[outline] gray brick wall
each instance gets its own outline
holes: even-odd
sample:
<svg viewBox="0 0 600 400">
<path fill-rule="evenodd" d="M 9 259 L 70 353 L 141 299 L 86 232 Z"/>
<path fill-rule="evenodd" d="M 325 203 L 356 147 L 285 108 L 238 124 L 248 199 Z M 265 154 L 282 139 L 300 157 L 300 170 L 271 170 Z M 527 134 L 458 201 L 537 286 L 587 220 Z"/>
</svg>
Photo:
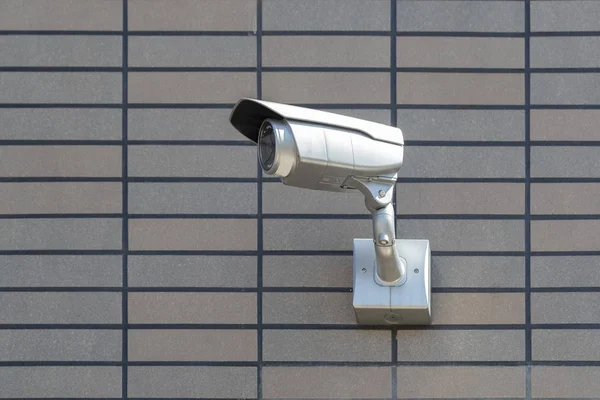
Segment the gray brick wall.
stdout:
<svg viewBox="0 0 600 400">
<path fill-rule="evenodd" d="M 600 1 L 465 0 L 1 0 L 0 11 L 0 398 L 393 399 L 600 399 L 600 73 Z M 254 148 L 227 123 L 229 109 L 244 95 L 298 104 L 400 126 L 408 144 L 396 196 L 398 236 L 432 240 L 433 325 L 426 327 L 357 327 L 351 306 L 352 238 L 371 236 L 371 222 L 360 196 L 298 190 L 261 176 Z"/>
</svg>

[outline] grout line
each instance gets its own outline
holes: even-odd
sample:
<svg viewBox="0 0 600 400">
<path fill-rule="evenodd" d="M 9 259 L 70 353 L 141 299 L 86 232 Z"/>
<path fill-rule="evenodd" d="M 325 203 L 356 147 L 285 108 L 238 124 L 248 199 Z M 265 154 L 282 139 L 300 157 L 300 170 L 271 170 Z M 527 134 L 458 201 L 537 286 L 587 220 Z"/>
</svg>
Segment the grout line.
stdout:
<svg viewBox="0 0 600 400">
<path fill-rule="evenodd" d="M 526 367 L 525 371 L 526 395 L 527 400 L 531 400 L 531 373 L 532 351 L 531 307 L 531 144 L 530 125 L 531 91 L 530 43 L 531 29 L 531 5 L 530 0 L 524 0 L 525 29 L 524 52 L 524 62 L 525 72 L 524 76 L 525 108 L 525 230 L 525 335 L 525 355 Z"/>
<path fill-rule="evenodd" d="M 397 115 L 397 49 L 396 45 L 397 41 L 397 0 L 390 0 L 390 78 L 390 121 L 392 126 L 402 128 L 398 126 Z M 397 327 L 392 327 L 390 331 L 391 337 L 391 359 L 392 363 L 391 372 L 391 399 L 396 400 L 398 393 L 397 370 Z M 394 227 L 396 234 L 396 238 L 400 237 L 398 230 L 397 192 L 396 190 L 393 197 L 393 204 L 395 216 L 394 221 Z"/>
<path fill-rule="evenodd" d="M 263 328 L 262 324 L 263 280 L 263 214 L 262 199 L 263 195 L 262 190 L 262 168 L 257 156 L 256 158 L 257 174 L 257 277 L 257 292 L 256 296 L 257 308 L 257 377 L 256 396 L 257 400 L 263 399 L 262 377 L 263 369 Z M 263 33 L 262 26 L 262 0 L 256 0 L 256 67 L 256 76 L 257 74 L 256 89 L 257 99 L 262 99 L 262 37 Z"/>
<path fill-rule="evenodd" d="M 122 139 L 122 227 L 122 292 L 121 296 L 122 306 L 122 385 L 121 397 L 126 400 L 128 396 L 128 248 L 129 244 L 128 231 L 129 220 L 128 211 L 128 0 L 123 0 L 123 26 L 122 49 Z"/>
</svg>

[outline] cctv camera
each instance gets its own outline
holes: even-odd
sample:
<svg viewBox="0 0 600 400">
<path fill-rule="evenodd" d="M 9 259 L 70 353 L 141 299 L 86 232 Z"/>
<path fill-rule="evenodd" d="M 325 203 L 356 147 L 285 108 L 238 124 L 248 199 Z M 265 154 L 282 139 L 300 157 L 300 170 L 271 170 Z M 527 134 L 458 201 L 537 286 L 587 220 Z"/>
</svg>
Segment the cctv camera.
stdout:
<svg viewBox="0 0 600 400">
<path fill-rule="evenodd" d="M 250 99 L 241 99 L 232 111 L 230 120 L 234 127 L 251 140 L 258 144 L 258 155 L 262 169 L 266 174 L 282 178 L 283 184 L 304 188 L 329 191 L 343 191 L 358 189 L 355 180 L 374 180 L 393 184 L 403 161 L 403 137 L 400 129 L 372 122 L 331 113 L 287 105 Z"/>
<path fill-rule="evenodd" d="M 283 104 L 252 99 L 241 99 L 234 107 L 230 116 L 230 122 L 238 131 L 258 145 L 258 158 L 263 171 L 269 175 L 279 177 L 284 184 L 308 189 L 338 192 L 358 190 L 364 194 L 366 207 L 372 212 L 374 238 L 369 246 L 374 252 L 373 282 L 381 287 L 399 287 L 407 282 L 407 261 L 399 255 L 395 234 L 395 216 L 392 204 L 393 191 L 404 157 L 404 143 L 401 130 L 390 126 L 337 114 Z M 396 317 L 388 317 L 386 323 L 397 323 Z"/>
</svg>

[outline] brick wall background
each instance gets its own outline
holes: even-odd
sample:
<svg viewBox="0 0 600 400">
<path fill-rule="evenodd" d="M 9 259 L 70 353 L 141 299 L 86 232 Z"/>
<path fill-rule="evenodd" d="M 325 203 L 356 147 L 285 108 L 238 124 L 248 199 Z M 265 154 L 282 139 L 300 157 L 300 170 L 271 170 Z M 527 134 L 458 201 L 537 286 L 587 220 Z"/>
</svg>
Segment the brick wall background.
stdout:
<svg viewBox="0 0 600 400">
<path fill-rule="evenodd" d="M 188 0 L 1 0 L 0 15 L 0 398 L 263 398 L 267 399 L 600 398 L 600 128 L 600 1 Z M 226 122 L 231 106 L 242 96 L 299 104 L 397 125 L 405 131 L 406 159 L 397 188 L 398 237 L 430 239 L 433 251 L 433 326 L 365 329 L 356 325 L 351 305 L 352 238 L 371 236 L 371 222 L 361 197 L 288 188 L 258 172 L 255 149 Z"/>
</svg>

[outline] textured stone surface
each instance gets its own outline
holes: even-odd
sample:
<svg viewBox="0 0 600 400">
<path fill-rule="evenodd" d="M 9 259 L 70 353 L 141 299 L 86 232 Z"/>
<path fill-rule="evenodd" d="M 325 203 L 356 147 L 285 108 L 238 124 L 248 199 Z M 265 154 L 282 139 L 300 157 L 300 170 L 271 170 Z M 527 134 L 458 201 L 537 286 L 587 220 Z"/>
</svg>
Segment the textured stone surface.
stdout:
<svg viewBox="0 0 600 400">
<path fill-rule="evenodd" d="M 524 40 L 519 38 L 476 38 L 454 37 L 399 37 L 397 41 L 397 67 L 427 67 L 434 68 L 438 67 L 457 68 L 524 68 Z"/>
<path fill-rule="evenodd" d="M 4 219 L 0 225 L 0 250 L 114 250 L 121 249 L 121 219 L 82 218 L 82 219 L 72 218 L 68 219 Z"/>
<path fill-rule="evenodd" d="M 137 183 L 129 184 L 129 212 L 144 214 L 255 214 L 257 210 L 257 196 L 255 183 L 219 183 L 208 182 L 204 183 Z M 240 199 L 245 199 L 241 203 Z"/>
<path fill-rule="evenodd" d="M 0 214 L 27 214 L 94 213 L 98 214 L 105 213 L 122 213 L 122 184 L 118 182 L 47 182 L 40 183 L 24 182 L 16 183 L 10 182 L 0 183 Z"/>
<path fill-rule="evenodd" d="M 121 330 L 3 330 L 0 334 L 0 352 L 2 361 L 121 361 Z"/>
<path fill-rule="evenodd" d="M 518 183 L 413 183 L 403 182 L 396 185 L 397 214 L 523 214 L 525 206 L 525 185 Z"/>
<path fill-rule="evenodd" d="M 183 323 L 192 324 L 202 323 L 207 324 L 251 324 L 256 323 L 256 295 L 252 293 L 147 293 L 129 293 L 128 300 L 129 323 L 166 323 L 179 324 Z"/>
<path fill-rule="evenodd" d="M 387 398 L 391 391 L 391 375 L 389 367 L 292 367 L 284 368 L 264 367 L 263 372 L 263 393 L 266 398 L 307 398 L 311 399 L 318 398 L 354 399 Z"/>
<path fill-rule="evenodd" d="M 205 0 L 201 2 L 193 0 L 177 0 L 176 7 L 173 6 L 172 0 L 129 0 L 128 5 L 129 29 L 147 31 L 171 31 L 175 30 L 188 31 L 251 31 L 256 29 L 256 3 L 252 0 Z"/>
<path fill-rule="evenodd" d="M 399 31 L 431 31 L 494 32 L 522 32 L 524 25 L 524 11 L 522 5 L 517 2 L 503 1 L 439 1 L 423 1 L 399 0 L 397 8 L 397 27 Z"/>
<path fill-rule="evenodd" d="M 133 330 L 129 332 L 128 341 L 129 348 L 128 353 L 129 359 L 133 361 L 165 362 L 174 361 L 255 361 L 257 357 L 257 339 L 255 330 Z"/>
<path fill-rule="evenodd" d="M 243 399 L 256 397 L 256 367 L 224 367 L 212 366 L 208 367 L 186 366 L 152 366 L 150 367 L 129 367 L 128 396 L 133 397 L 153 397 L 158 396 L 180 398 L 239 398 Z"/>
<path fill-rule="evenodd" d="M 406 384 L 398 385 L 398 398 L 523 398 L 525 394 L 525 367 L 482 367 L 478 366 L 458 367 L 447 367 L 397 367 L 397 374 L 398 382 L 406 382 Z"/>
<path fill-rule="evenodd" d="M 263 30 L 287 30 L 291 31 L 306 30 L 338 30 L 342 31 L 389 30 L 390 23 L 389 12 L 389 3 L 385 0 L 320 0 L 314 1 L 290 0 L 283 2 L 276 0 L 264 0 L 262 5 L 263 9 Z"/>
<path fill-rule="evenodd" d="M 600 257 L 596 256 L 580 256 L 540 256 L 532 257 L 531 262 L 531 284 L 535 287 L 572 287 L 581 286 L 585 287 L 600 286 Z"/>
<path fill-rule="evenodd" d="M 255 65 L 256 57 L 256 39 L 249 36 L 211 36 L 186 37 L 180 36 L 142 36 L 129 38 L 129 65 L 143 67 L 251 67 Z"/>
<path fill-rule="evenodd" d="M 398 127 L 402 129 L 405 140 L 432 141 L 524 141 L 524 115 L 523 111 L 495 110 L 418 110 L 411 109 L 407 110 L 399 109 L 397 115 Z M 539 110 L 533 110 L 531 115 Z"/>
<path fill-rule="evenodd" d="M 103 287 L 111 287 L 122 286 L 122 257 L 117 255 L 4 255 L 0 257 L 0 275 L 4 277 L 0 282 L 0 286 L 9 287 Z"/>
<path fill-rule="evenodd" d="M 122 77 L 120 72 L 0 72 L 0 103 L 63 103 L 67 104 L 88 103 L 96 104 L 101 103 L 113 104 L 121 102 Z"/>
<path fill-rule="evenodd" d="M 391 345 L 391 335 L 386 331 L 368 331 L 310 330 L 264 330 L 263 335 L 263 360 L 268 361 L 325 361 L 346 362 L 391 361 L 391 355 L 389 349 Z"/>
<path fill-rule="evenodd" d="M 3 305 L 0 309 L 0 321 L 7 324 L 117 324 L 121 322 L 121 293 L 69 293 L 65 292 L 29 293 L 7 292 L 0 294 L 0 299 Z"/>
<path fill-rule="evenodd" d="M 176 255 L 128 256 L 128 278 L 130 286 L 141 287 L 256 287 L 256 258 L 251 256 L 198 256 Z"/>
<path fill-rule="evenodd" d="M 390 42 L 388 37 L 334 36 L 267 36 L 262 39 L 262 62 L 265 67 L 390 67 Z"/>
<path fill-rule="evenodd" d="M 439 331 L 399 330 L 397 334 L 398 346 L 398 361 L 525 361 L 525 337 L 523 332 L 516 330 L 504 330 L 500 331 L 486 330 L 449 330 Z"/>
</svg>

